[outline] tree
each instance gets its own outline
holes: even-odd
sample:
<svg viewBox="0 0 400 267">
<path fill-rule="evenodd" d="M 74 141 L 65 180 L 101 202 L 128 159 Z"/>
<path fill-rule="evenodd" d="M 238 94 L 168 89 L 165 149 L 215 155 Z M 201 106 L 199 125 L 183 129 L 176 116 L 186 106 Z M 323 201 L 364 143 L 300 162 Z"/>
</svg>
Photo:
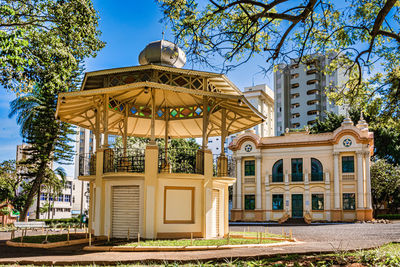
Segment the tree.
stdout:
<svg viewBox="0 0 400 267">
<path fill-rule="evenodd" d="M 11 110 L 9 116 L 17 115 L 17 122 L 21 127 L 21 134 L 26 142 L 31 146 L 24 151 L 28 156 L 25 163 L 33 167 L 25 170 L 24 177 L 33 179 L 30 183 L 31 187 L 28 193 L 24 207 L 21 214 L 21 218 L 24 219 L 35 195 L 40 196 L 41 185 L 46 181 L 52 171 L 50 168 L 52 162 L 69 163 L 73 155 L 73 147 L 70 143 L 74 141 L 70 137 L 74 132 L 69 124 L 56 120 L 55 115 L 57 95 L 42 88 L 34 88 L 31 93 L 21 96 L 11 102 Z"/>
<path fill-rule="evenodd" d="M 0 83 L 9 89 L 19 93 L 32 91 L 36 82 L 43 79 L 42 71 L 45 63 L 52 59 L 58 58 L 57 63 L 63 63 L 61 68 L 57 68 L 58 72 L 54 74 L 57 78 L 52 81 L 56 83 L 62 83 L 64 79 L 84 58 L 95 55 L 105 44 L 98 39 L 100 33 L 97 29 L 99 19 L 90 0 L 3 0 L 0 4 L 0 67 Z"/>
<path fill-rule="evenodd" d="M 369 125 L 369 129 L 374 133 L 374 157 L 378 159 L 384 159 L 390 163 L 395 164 L 400 164 L 400 135 L 399 131 L 400 127 L 400 123 L 391 120 L 387 121 L 382 121 L 382 118 L 377 115 L 375 109 L 375 113 L 371 107 L 368 112 L 370 113 L 364 116 Z M 314 134 L 328 132 L 332 132 L 341 126 L 344 119 L 344 116 L 333 113 L 327 113 L 325 118 L 321 120 L 318 117 L 316 121 L 310 128 L 310 132 Z M 360 110 L 353 109 L 349 111 L 350 117 L 354 123 L 357 123 L 360 118 Z"/>
<path fill-rule="evenodd" d="M 212 67 L 216 65 L 212 60 L 217 53 L 224 63 L 216 67 L 225 72 L 249 60 L 256 54 L 264 56 L 267 62 L 265 70 L 271 70 L 280 63 L 289 63 L 294 59 L 303 63 L 311 63 L 313 59 L 312 54 L 317 53 L 328 55 L 333 59 L 322 71 L 330 75 L 339 66 L 344 67 L 350 80 L 341 87 L 331 89 L 329 96 L 340 104 L 344 103 L 360 106 L 378 100 L 383 101 L 390 112 L 379 111 L 384 115 L 399 117 L 395 107 L 399 107 L 400 61 L 400 3 L 395 0 L 353 0 L 336 3 L 333 1 L 317 0 L 289 1 L 285 0 L 258 1 L 248 0 L 210 0 L 208 4 L 200 3 L 194 0 L 158 0 L 164 15 L 164 20 L 170 23 L 176 40 L 187 48 L 189 58 L 194 62 L 200 62 Z M 374 69 L 377 62 L 381 65 Z M 390 108 L 395 108 L 394 114 Z"/>
<path fill-rule="evenodd" d="M 0 13 L 2 17 L 0 24 L 0 56 L 1 68 L 0 82 L 7 88 L 21 94 L 11 104 L 10 118 L 16 114 L 18 124 L 21 125 L 21 134 L 26 142 L 31 145 L 29 152 L 29 163 L 34 166 L 28 175 L 32 177 L 21 216 L 24 220 L 35 195 L 39 193 L 49 167 L 52 162 L 68 163 L 73 155 L 69 135 L 74 133 L 69 124 L 57 121 L 55 117 L 57 95 L 61 92 L 76 90 L 82 72 L 81 63 L 86 57 L 93 56 L 105 45 L 98 38 L 101 33 L 97 30 L 98 18 L 90 0 L 65 0 L 61 1 L 45 0 L 6 0 L 0 3 Z"/>
<path fill-rule="evenodd" d="M 371 189 L 373 206 L 375 213 L 377 209 L 385 208 L 385 204 L 391 213 L 396 213 L 397 210 L 400 204 L 400 168 L 387 162 L 384 160 L 378 160 L 371 165 Z"/>
<path fill-rule="evenodd" d="M 6 201 L 10 201 L 12 204 L 18 194 L 18 190 L 22 182 L 22 176 L 18 174 L 18 165 L 15 160 L 7 160 L 0 163 L 0 203 Z"/>
</svg>

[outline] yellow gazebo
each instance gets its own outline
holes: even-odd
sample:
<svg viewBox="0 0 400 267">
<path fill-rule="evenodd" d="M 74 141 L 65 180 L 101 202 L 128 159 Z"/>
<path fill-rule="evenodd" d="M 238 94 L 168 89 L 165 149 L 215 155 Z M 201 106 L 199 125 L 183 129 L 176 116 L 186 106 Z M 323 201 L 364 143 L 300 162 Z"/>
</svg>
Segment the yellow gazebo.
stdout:
<svg viewBox="0 0 400 267">
<path fill-rule="evenodd" d="M 86 171 L 82 170 L 79 179 L 90 182 L 90 229 L 94 230 L 95 235 L 104 235 L 110 232 L 112 237 L 127 237 L 128 232 L 132 237 L 138 233 L 145 238 L 168 238 L 193 236 L 198 237 L 213 237 L 224 236 L 228 231 L 228 187 L 236 180 L 228 175 L 228 158 L 224 153 L 223 147 L 227 136 L 245 130 L 262 122 L 264 118 L 244 97 L 240 90 L 222 74 L 182 69 L 186 59 L 181 49 L 171 42 L 163 40 L 148 44 L 139 57 L 140 66 L 104 70 L 86 73 L 80 91 L 76 92 L 61 93 L 58 99 L 56 116 L 61 120 L 94 131 L 96 138 L 96 153 L 81 159 L 88 164 Z M 181 162 L 169 162 L 167 140 L 165 149 L 158 149 L 155 138 L 188 138 L 190 137 L 202 137 L 202 148 L 197 151 L 182 150 L 178 153 L 188 153 Z M 221 153 L 214 169 L 213 157 L 207 146 L 209 136 L 221 136 Z M 144 150 L 127 148 L 127 136 L 149 137 L 151 141 Z M 108 134 L 122 135 L 124 147 L 121 152 L 108 147 Z M 183 163 L 190 167 L 176 168 Z M 100 141 L 101 133 L 104 137 L 102 146 Z"/>
</svg>

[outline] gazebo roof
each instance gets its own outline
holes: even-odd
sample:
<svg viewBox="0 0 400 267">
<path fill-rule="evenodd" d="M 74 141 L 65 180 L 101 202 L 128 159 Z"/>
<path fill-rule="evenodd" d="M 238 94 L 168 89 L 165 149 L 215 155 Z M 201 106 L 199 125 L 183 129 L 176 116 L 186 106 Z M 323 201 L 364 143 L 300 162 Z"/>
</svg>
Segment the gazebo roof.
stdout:
<svg viewBox="0 0 400 267">
<path fill-rule="evenodd" d="M 207 96 L 209 113 L 208 136 L 221 136 L 221 128 L 222 114 L 226 109 L 226 125 L 228 134 L 239 132 L 261 123 L 265 118 L 246 99 L 241 92 L 225 75 L 213 73 L 150 64 L 146 65 L 97 71 L 86 73 L 80 91 L 63 93 L 59 94 L 56 116 L 61 120 L 85 128 L 94 130 L 96 123 L 96 110 L 108 115 L 108 134 L 122 135 L 124 122 L 126 117 L 127 134 L 131 136 L 149 137 L 151 129 L 151 110 L 152 94 L 155 98 L 155 137 L 164 137 L 166 123 L 168 119 L 168 135 L 173 138 L 201 137 L 203 124 L 203 98 Z M 104 132 L 103 120 L 101 118 L 99 127 Z M 108 103 L 108 111 L 104 112 L 105 103 Z"/>
</svg>

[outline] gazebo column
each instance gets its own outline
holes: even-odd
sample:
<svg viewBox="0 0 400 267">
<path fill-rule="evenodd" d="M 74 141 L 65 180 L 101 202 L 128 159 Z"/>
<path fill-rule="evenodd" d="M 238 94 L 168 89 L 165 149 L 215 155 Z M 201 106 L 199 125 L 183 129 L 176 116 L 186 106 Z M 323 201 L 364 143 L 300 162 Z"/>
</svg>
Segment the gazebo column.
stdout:
<svg viewBox="0 0 400 267">
<path fill-rule="evenodd" d="M 170 173 L 170 166 L 168 158 L 168 136 L 169 118 L 169 110 L 167 107 L 165 110 L 165 138 L 164 136 L 165 142 L 165 160 L 162 167 L 162 171 L 166 173 Z"/>
<path fill-rule="evenodd" d="M 104 228 L 105 218 L 105 185 L 103 179 L 104 150 L 104 148 L 100 148 L 100 112 L 99 107 L 96 112 L 96 124 L 95 122 L 96 127 L 95 131 L 96 135 L 96 170 L 95 181 L 96 189 L 95 204 L 94 209 L 95 207 L 94 231 L 94 235 L 99 236 L 105 234 Z"/>
<path fill-rule="evenodd" d="M 107 93 L 104 97 L 103 114 L 103 125 L 104 139 L 103 146 L 104 148 L 108 148 L 109 144 L 108 143 L 108 126 L 109 108 L 109 98 Z"/>
<path fill-rule="evenodd" d="M 125 108 L 125 111 L 123 123 L 123 149 L 124 157 L 128 156 L 127 155 L 127 146 L 128 128 L 128 108 Z"/>
<path fill-rule="evenodd" d="M 224 149 L 225 140 L 227 135 L 226 124 L 226 109 L 222 109 L 221 112 L 222 112 L 221 125 L 221 150 L 219 158 L 218 156 L 217 167 L 217 176 L 219 177 L 228 176 L 228 162 Z"/>
<path fill-rule="evenodd" d="M 208 137 L 207 133 L 208 125 L 208 98 L 207 96 L 203 96 L 203 113 L 202 134 L 202 147 L 201 149 L 197 151 L 196 158 L 196 172 L 202 174 L 204 174 L 204 168 L 205 164 L 204 159 L 204 154 L 208 147 Z M 206 90 L 206 89 L 207 88 L 203 89 Z"/>
<path fill-rule="evenodd" d="M 155 92 L 153 88 L 151 91 L 152 96 L 151 103 L 152 114 L 151 123 L 151 139 L 150 143 L 146 146 L 145 155 L 145 169 L 144 192 L 144 199 L 145 215 L 143 228 L 144 234 L 144 238 L 151 239 L 156 238 L 157 232 L 157 216 L 156 218 L 157 211 L 157 207 L 156 202 L 157 198 L 158 178 L 158 146 L 155 141 L 155 109 L 156 111 L 155 102 Z"/>
</svg>

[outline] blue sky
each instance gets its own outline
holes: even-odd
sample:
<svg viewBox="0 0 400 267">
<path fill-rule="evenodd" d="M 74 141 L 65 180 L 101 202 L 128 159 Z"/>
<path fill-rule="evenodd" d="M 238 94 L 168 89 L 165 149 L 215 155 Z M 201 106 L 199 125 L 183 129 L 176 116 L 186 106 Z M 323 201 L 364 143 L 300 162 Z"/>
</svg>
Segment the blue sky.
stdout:
<svg viewBox="0 0 400 267">
<path fill-rule="evenodd" d="M 100 29 L 102 33 L 101 39 L 107 43 L 105 48 L 99 52 L 96 58 L 87 59 L 85 63 L 87 71 L 138 65 L 138 56 L 141 51 L 149 42 L 161 39 L 163 29 L 165 32 L 165 39 L 169 40 L 173 40 L 170 29 L 160 22 L 162 15 L 155 1 L 144 0 L 122 1 L 114 1 L 94 0 L 94 5 L 99 13 L 100 19 Z M 3 89 L 0 90 L 0 161 L 11 159 L 15 159 L 17 145 L 22 143 L 22 139 L 19 133 L 19 127 L 16 123 L 16 118 L 8 119 L 9 107 L 9 102 L 15 98 L 14 94 Z M 255 84 L 267 83 L 272 89 L 273 80 L 272 73 L 265 77 L 260 71 L 260 66 L 265 65 L 265 61 L 260 57 L 255 57 L 254 59 L 227 74 L 227 76 L 241 89 L 254 83 Z M 73 176 L 73 166 L 62 166 L 66 169 L 68 176 Z M 206 70 L 211 71 L 195 65 L 193 69 Z M 191 64 L 187 64 L 186 68 L 192 68 Z"/>
</svg>

